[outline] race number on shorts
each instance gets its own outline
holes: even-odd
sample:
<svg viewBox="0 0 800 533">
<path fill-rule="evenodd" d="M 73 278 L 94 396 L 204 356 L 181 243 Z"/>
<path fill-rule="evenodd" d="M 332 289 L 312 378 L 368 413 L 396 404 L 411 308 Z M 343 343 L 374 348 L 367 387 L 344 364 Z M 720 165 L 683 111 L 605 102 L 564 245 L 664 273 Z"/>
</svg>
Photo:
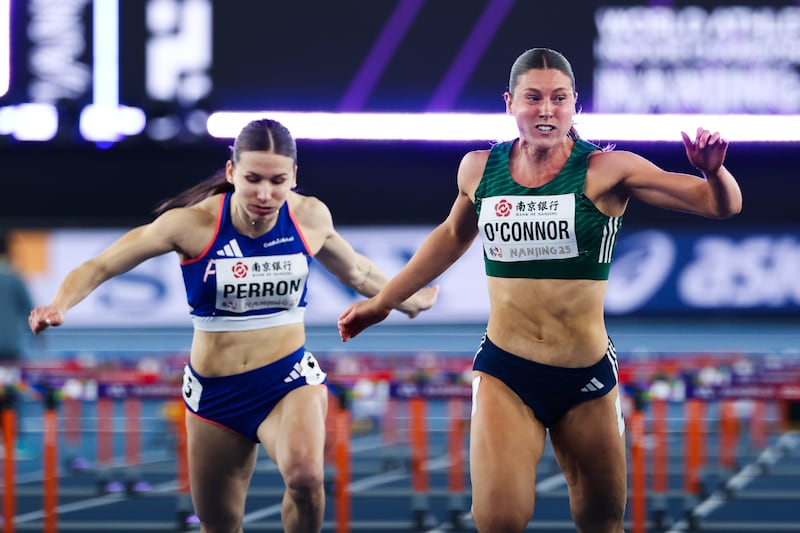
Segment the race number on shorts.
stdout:
<svg viewBox="0 0 800 533">
<path fill-rule="evenodd" d="M 202 385 L 191 372 L 187 364 L 184 369 L 182 392 L 182 395 L 185 402 L 194 412 L 197 412 L 199 408 L 199 404 L 203 389 Z"/>
</svg>

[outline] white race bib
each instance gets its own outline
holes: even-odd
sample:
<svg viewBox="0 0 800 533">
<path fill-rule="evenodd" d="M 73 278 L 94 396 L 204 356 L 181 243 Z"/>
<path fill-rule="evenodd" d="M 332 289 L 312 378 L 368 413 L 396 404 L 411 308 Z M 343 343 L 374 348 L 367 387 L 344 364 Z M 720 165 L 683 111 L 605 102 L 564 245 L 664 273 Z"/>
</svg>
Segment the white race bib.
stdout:
<svg viewBox="0 0 800 533">
<path fill-rule="evenodd" d="M 305 377 L 308 384 L 313 385 L 321 384 L 327 377 L 326 373 L 322 371 L 318 361 L 312 353 L 307 350 L 304 354 L 301 364 L 301 374 Z"/>
<path fill-rule="evenodd" d="M 263 309 L 288 309 L 297 307 L 300 303 L 308 273 L 308 265 L 305 255 L 299 254 L 243 258 L 231 258 L 217 259 L 215 267 L 217 287 L 216 309 L 237 313 Z"/>
<path fill-rule="evenodd" d="M 575 228 L 575 196 L 570 194 L 538 196 L 501 196 L 486 198 L 482 202 L 479 224 L 486 256 L 492 261 L 505 262 L 562 259 L 579 256 Z"/>
</svg>

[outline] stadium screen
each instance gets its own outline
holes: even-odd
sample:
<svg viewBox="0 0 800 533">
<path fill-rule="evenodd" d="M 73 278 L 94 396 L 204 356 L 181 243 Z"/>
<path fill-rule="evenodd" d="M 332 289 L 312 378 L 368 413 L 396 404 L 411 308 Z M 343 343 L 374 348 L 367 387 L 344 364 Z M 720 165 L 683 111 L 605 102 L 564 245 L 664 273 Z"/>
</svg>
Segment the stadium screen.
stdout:
<svg viewBox="0 0 800 533">
<path fill-rule="evenodd" d="M 573 63 L 582 114 L 642 115 L 701 114 L 793 117 L 800 108 L 800 5 L 793 1 L 751 3 L 659 1 L 582 2 L 580 9 L 565 8 L 563 4 L 506 0 L 464 0 L 454 10 L 451 3 L 410 0 L 367 2 L 356 0 L 283 2 L 203 0 L 144 0 L 136 3 L 113 0 L 0 0 L 0 136 L 7 141 L 47 141 L 59 143 L 195 142 L 208 137 L 208 119 L 213 113 L 274 111 L 336 113 L 450 113 L 501 114 L 509 69 L 515 57 L 529 47 L 544 46 L 562 51 Z"/>
</svg>

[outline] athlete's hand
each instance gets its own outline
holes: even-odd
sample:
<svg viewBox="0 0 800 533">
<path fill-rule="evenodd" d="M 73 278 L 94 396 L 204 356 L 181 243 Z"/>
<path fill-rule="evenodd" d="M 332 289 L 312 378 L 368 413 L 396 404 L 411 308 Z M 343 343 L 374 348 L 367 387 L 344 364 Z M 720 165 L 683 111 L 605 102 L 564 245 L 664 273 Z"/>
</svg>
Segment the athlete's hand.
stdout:
<svg viewBox="0 0 800 533">
<path fill-rule="evenodd" d="M 400 310 L 411 318 L 415 317 L 421 312 L 430 309 L 438 299 L 439 285 L 424 287 L 418 291 L 402 305 L 398 309 Z"/>
<path fill-rule="evenodd" d="M 714 174 L 720 169 L 724 162 L 729 142 L 721 137 L 718 132 L 713 133 L 700 127 L 697 130 L 694 141 L 684 132 L 681 133 L 687 156 L 691 164 L 705 174 Z"/>
<path fill-rule="evenodd" d="M 337 323 L 340 336 L 343 342 L 344 342 L 356 336 L 366 328 L 383 320 L 388 316 L 391 310 L 378 306 L 374 297 L 369 299 L 360 301 L 350 305 L 340 316 Z"/>
<path fill-rule="evenodd" d="M 53 305 L 47 305 L 34 308 L 29 315 L 28 320 L 30 328 L 35 335 L 52 326 L 60 326 L 64 321 L 64 314 L 60 309 Z"/>
</svg>

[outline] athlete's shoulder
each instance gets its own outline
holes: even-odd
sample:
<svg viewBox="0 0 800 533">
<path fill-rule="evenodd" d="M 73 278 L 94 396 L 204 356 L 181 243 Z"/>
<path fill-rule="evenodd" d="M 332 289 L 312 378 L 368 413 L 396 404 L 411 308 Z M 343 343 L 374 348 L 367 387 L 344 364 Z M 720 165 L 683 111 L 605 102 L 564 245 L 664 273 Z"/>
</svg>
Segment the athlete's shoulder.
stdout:
<svg viewBox="0 0 800 533">
<path fill-rule="evenodd" d="M 290 211 L 293 217 L 303 230 L 312 230 L 326 229 L 332 226 L 332 215 L 327 205 L 321 200 L 314 196 L 302 194 L 292 191 L 287 198 L 287 203 Z"/>
<path fill-rule="evenodd" d="M 468 151 L 462 158 L 462 161 L 471 162 L 485 162 L 488 158 L 491 152 L 491 148 L 487 149 L 480 149 Z"/>
<path fill-rule="evenodd" d="M 473 150 L 468 152 L 462 157 L 459 168 L 459 172 L 460 174 L 464 172 L 471 174 L 477 173 L 482 174 L 491 152 L 491 149 L 480 149 L 478 150 Z"/>
<path fill-rule="evenodd" d="M 621 150 L 613 150 L 599 149 L 589 153 L 589 164 L 592 169 L 603 169 L 608 170 L 617 169 L 619 170 L 629 168 L 632 166 L 649 162 L 645 158 L 633 152 Z"/>
<path fill-rule="evenodd" d="M 304 218 L 309 216 L 313 217 L 322 213 L 328 212 L 328 207 L 323 201 L 313 195 L 305 194 L 299 192 L 291 191 L 288 196 L 286 201 L 292 214 L 297 218 Z"/>
<path fill-rule="evenodd" d="M 205 199 L 200 202 L 188 206 L 171 208 L 160 215 L 156 220 L 157 221 L 169 224 L 173 223 L 202 225 L 205 223 L 215 223 L 221 208 L 220 204 L 221 196 L 217 195 Z"/>
<path fill-rule="evenodd" d="M 154 221 L 146 226 L 150 235 L 158 235 L 174 244 L 177 251 L 186 257 L 192 257 L 198 254 L 206 245 L 216 230 L 219 214 L 221 196 L 215 196 L 189 206 L 172 208 L 159 215 Z"/>
</svg>

